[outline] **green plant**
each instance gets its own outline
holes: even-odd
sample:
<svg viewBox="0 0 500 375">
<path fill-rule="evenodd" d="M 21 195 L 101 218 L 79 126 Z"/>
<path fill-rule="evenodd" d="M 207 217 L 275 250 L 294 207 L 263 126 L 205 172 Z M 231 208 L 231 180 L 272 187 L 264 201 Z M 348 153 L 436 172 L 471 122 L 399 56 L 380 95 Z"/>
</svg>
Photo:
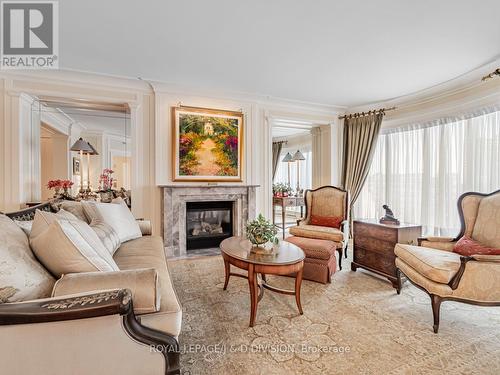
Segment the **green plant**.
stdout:
<svg viewBox="0 0 500 375">
<path fill-rule="evenodd" d="M 258 246 L 264 244 L 268 242 L 278 243 L 278 238 L 276 237 L 277 231 L 276 227 L 268 220 L 261 214 L 259 214 L 256 219 L 248 222 L 246 226 L 246 234 L 251 243 Z"/>
</svg>

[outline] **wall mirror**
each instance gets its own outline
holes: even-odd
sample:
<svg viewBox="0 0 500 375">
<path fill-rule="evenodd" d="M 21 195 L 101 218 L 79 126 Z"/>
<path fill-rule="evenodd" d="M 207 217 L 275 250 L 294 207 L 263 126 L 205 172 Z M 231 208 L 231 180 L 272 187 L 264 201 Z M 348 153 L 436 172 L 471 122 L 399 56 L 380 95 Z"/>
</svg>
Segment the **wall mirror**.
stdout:
<svg viewBox="0 0 500 375">
<path fill-rule="evenodd" d="M 26 189 L 26 203 L 42 202 L 52 198 L 56 193 L 65 191 L 73 198 L 84 192 L 99 199 L 104 191 L 126 191 L 130 198 L 131 182 L 131 133 L 130 112 L 127 104 L 90 102 L 85 100 L 42 97 L 31 97 L 26 95 L 24 100 L 30 103 L 29 113 L 25 113 L 25 121 L 29 116 L 29 131 L 24 131 L 26 141 L 30 146 L 25 157 L 32 161 L 25 171 L 25 175 L 29 175 L 30 187 Z M 56 180 L 69 180 L 65 187 L 57 186 Z M 91 152 L 85 148 L 77 149 L 83 144 L 90 147 Z M 23 112 L 28 112 L 25 107 Z"/>
</svg>

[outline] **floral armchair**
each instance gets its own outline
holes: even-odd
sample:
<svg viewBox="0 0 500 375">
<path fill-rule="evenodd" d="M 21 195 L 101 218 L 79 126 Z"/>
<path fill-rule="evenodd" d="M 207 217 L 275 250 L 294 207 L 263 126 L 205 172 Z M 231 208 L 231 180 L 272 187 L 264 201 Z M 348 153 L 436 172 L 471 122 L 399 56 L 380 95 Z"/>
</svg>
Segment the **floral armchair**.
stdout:
<svg viewBox="0 0 500 375">
<path fill-rule="evenodd" d="M 461 230 L 458 236 L 454 238 L 444 237 L 428 237 L 419 239 L 419 246 L 397 244 L 395 248 L 396 264 L 398 275 L 398 294 L 401 289 L 401 274 L 405 275 L 409 281 L 429 294 L 431 299 L 434 319 L 434 332 L 437 333 L 439 328 L 440 306 L 442 302 L 448 300 L 483 306 L 500 306 L 500 255 L 479 255 L 463 256 L 453 251 L 456 242 L 464 236 L 492 248 L 500 248 L 500 189 L 490 194 L 484 194 L 473 192 L 463 194 L 458 201 L 458 209 L 461 222 Z"/>
</svg>

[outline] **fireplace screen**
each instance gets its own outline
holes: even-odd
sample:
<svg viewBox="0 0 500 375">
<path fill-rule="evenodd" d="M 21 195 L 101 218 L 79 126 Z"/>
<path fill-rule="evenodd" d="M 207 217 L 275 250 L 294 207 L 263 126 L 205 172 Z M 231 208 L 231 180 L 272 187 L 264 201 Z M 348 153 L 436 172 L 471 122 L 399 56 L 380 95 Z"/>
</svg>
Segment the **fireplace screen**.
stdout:
<svg viewBox="0 0 500 375">
<path fill-rule="evenodd" d="M 214 247 L 218 247 L 223 239 L 233 236 L 233 202 L 229 201 L 210 201 L 208 202 L 187 202 L 186 207 L 186 242 L 188 250 Z"/>
</svg>

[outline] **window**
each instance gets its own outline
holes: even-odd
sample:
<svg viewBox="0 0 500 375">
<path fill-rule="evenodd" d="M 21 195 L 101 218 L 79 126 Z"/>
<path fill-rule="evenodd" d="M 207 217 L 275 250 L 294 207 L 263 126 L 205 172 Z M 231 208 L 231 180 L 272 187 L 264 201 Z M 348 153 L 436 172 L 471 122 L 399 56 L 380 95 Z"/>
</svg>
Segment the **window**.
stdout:
<svg viewBox="0 0 500 375">
<path fill-rule="evenodd" d="M 382 204 L 388 204 L 400 221 L 422 224 L 425 235 L 456 235 L 460 227 L 456 203 L 459 196 L 466 191 L 490 192 L 500 188 L 500 111 L 483 112 L 469 118 L 441 120 L 426 124 L 412 126 L 384 132 L 380 135 L 369 175 L 354 208 L 354 216 L 358 218 L 378 218 L 383 215 Z"/>
</svg>

